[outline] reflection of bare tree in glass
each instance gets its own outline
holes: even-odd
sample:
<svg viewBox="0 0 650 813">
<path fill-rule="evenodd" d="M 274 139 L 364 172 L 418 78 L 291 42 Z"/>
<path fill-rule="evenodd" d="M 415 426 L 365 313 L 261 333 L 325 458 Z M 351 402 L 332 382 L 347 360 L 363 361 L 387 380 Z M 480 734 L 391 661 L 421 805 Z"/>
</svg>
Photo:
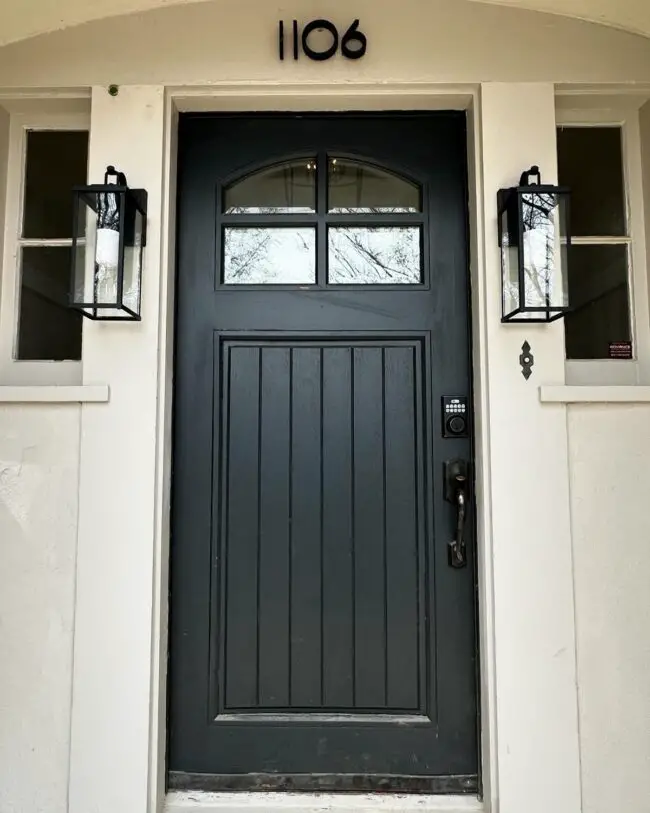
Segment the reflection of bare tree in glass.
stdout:
<svg viewBox="0 0 650 813">
<path fill-rule="evenodd" d="M 528 234 L 528 256 L 525 265 L 525 280 L 531 294 L 531 301 L 537 300 L 540 305 L 548 306 L 553 283 L 555 228 L 553 216 L 556 204 L 555 195 L 547 193 L 534 193 L 523 196 L 523 214 L 524 240 Z"/>
<path fill-rule="evenodd" d="M 413 284 L 421 281 L 420 230 L 418 226 L 331 226 L 329 230 L 329 281 L 333 283 L 388 284 Z M 305 283 L 314 282 L 315 247 L 313 227 L 277 227 L 251 226 L 226 228 L 225 233 L 226 282 L 250 284 Z M 403 209 L 369 209 L 363 213 L 381 215 L 403 213 Z M 233 208 L 229 214 L 249 213 L 245 208 Z M 258 214 L 268 214 L 269 210 L 261 209 Z M 358 209 L 349 212 L 359 214 Z"/>
<path fill-rule="evenodd" d="M 263 262 L 267 253 L 272 234 L 264 228 L 231 229 L 226 232 L 225 245 L 225 255 L 228 259 L 228 282 L 245 281 L 249 277 L 256 274 L 261 260 Z"/>
<path fill-rule="evenodd" d="M 235 284 L 259 284 L 298 283 L 313 282 L 314 251 L 313 228 L 304 228 L 251 226 L 225 228 L 224 243 L 225 271 L 224 282 Z M 231 214 L 240 214 L 247 209 L 233 208 Z M 273 213 L 274 209 L 260 209 L 259 214 Z"/>
<path fill-rule="evenodd" d="M 373 227 L 352 226 L 354 227 L 331 227 L 329 240 L 330 252 L 330 281 L 337 283 L 355 283 L 412 284 L 420 281 L 420 231 L 418 227 L 381 226 Z M 367 208 L 364 213 L 380 215 L 402 213 L 404 209 L 384 207 L 378 209 Z M 358 213 L 358 209 L 345 211 L 340 213 Z"/>
<path fill-rule="evenodd" d="M 557 204 L 556 196 L 552 193 L 526 193 L 522 197 L 523 247 L 524 282 L 525 286 L 525 302 L 529 305 L 546 307 L 552 304 L 555 271 L 556 231 L 555 216 Z M 510 295 L 516 302 L 518 282 L 510 281 L 508 285 Z"/>
</svg>

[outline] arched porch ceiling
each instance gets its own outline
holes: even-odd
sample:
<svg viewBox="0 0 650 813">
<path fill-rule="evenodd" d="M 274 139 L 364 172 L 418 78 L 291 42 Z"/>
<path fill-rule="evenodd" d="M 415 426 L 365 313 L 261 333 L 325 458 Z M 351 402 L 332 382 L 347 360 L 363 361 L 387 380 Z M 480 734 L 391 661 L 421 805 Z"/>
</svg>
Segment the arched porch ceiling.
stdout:
<svg viewBox="0 0 650 813">
<path fill-rule="evenodd" d="M 205 0 L 100 0 L 7 0 L 0 0 L 0 45 L 48 32 L 103 18 L 191 2 L 201 2 Z M 472 0 L 472 2 L 485 2 L 577 18 L 625 30 L 650 37 L 650 0 Z M 237 0 L 222 0 L 224 6 Z M 452 3 L 456 0 L 447 0 Z"/>
</svg>

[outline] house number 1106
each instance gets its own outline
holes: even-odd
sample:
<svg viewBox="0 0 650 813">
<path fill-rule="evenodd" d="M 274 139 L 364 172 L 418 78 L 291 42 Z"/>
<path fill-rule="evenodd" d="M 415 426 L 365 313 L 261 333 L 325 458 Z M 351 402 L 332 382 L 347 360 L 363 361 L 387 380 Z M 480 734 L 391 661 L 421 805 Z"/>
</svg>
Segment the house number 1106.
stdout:
<svg viewBox="0 0 650 813">
<path fill-rule="evenodd" d="M 359 29 L 359 19 L 355 20 L 340 37 L 337 27 L 330 21 L 323 19 L 315 19 L 303 26 L 301 31 L 297 20 L 292 21 L 292 33 L 291 37 L 293 59 L 298 61 L 300 49 L 308 59 L 319 61 L 328 60 L 336 54 L 340 47 L 341 54 L 348 59 L 360 59 L 367 51 L 367 38 Z M 311 35 L 318 31 L 327 31 L 329 42 L 320 51 L 311 46 L 309 40 Z M 285 26 L 284 21 L 279 21 L 278 28 L 278 40 L 279 56 L 281 60 L 285 60 L 285 38 Z"/>
</svg>

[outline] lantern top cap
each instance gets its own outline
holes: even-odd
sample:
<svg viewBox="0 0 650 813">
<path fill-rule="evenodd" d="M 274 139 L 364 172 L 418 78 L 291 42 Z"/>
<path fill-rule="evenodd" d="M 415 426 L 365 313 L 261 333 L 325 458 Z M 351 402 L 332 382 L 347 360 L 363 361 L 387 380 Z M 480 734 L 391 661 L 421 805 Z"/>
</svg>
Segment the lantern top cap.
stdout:
<svg viewBox="0 0 650 813">
<path fill-rule="evenodd" d="M 107 185 L 127 186 L 127 182 L 125 174 L 119 171 L 112 165 L 108 165 L 104 177 L 104 184 Z M 115 178 L 115 180 L 111 182 L 110 178 Z"/>
</svg>

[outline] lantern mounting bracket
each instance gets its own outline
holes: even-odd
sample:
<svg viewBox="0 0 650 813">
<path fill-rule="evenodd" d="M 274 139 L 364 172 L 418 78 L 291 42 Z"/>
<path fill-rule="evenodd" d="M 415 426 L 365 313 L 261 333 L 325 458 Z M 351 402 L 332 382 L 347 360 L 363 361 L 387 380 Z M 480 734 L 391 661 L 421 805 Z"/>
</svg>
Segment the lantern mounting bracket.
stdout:
<svg viewBox="0 0 650 813">
<path fill-rule="evenodd" d="M 523 172 L 520 177 L 519 186 L 531 186 L 535 185 L 537 186 L 541 185 L 541 174 L 539 166 L 534 165 L 528 170 Z M 536 182 L 530 181 L 532 175 L 537 178 Z"/>
<path fill-rule="evenodd" d="M 116 178 L 115 185 L 122 186 L 127 186 L 127 182 L 126 177 L 124 173 L 119 171 L 112 165 L 108 165 L 104 177 L 104 184 L 107 185 L 114 183 L 109 180 L 109 178 L 114 177 Z"/>
</svg>

